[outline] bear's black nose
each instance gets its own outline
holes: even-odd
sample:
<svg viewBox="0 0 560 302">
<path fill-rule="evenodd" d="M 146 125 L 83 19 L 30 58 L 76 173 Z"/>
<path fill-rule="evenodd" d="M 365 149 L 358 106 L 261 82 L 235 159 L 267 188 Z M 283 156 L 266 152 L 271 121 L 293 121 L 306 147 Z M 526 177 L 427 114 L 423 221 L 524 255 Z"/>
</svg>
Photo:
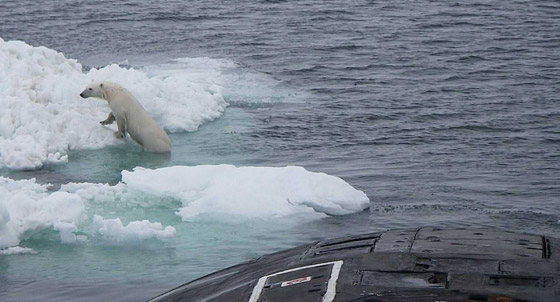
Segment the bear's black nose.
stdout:
<svg viewBox="0 0 560 302">
<path fill-rule="evenodd" d="M 80 93 L 80 95 L 83 99 L 84 97 L 83 93 Z"/>
</svg>

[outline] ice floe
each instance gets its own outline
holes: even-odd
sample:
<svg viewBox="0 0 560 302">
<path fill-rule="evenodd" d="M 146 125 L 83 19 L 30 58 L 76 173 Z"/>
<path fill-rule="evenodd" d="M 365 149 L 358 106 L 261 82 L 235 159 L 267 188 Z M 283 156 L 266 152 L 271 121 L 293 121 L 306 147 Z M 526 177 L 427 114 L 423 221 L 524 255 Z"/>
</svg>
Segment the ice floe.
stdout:
<svg viewBox="0 0 560 302">
<path fill-rule="evenodd" d="M 132 171 L 122 171 L 122 181 L 115 185 L 92 183 L 71 183 L 62 185 L 58 191 L 48 191 L 48 185 L 39 184 L 34 180 L 14 180 L 0 176 L 0 249 L 16 246 L 23 240 L 38 232 L 49 230 L 58 232 L 60 241 L 67 244 L 90 242 L 92 238 L 112 242 L 142 241 L 148 239 L 166 240 L 174 237 L 178 231 L 172 226 L 153 221 L 153 217 L 165 218 L 164 221 L 175 221 L 175 214 L 180 216 L 183 221 L 203 220 L 210 223 L 233 217 L 246 220 L 307 221 L 333 215 L 342 215 L 362 211 L 369 207 L 369 198 L 361 191 L 356 189 L 340 178 L 322 173 L 311 172 L 302 167 L 293 166 L 283 167 L 238 167 L 230 165 L 203 165 L 199 166 L 176 166 L 154 169 L 136 168 Z M 150 216 L 154 211 L 165 214 Z"/>
<path fill-rule="evenodd" d="M 355 189 L 340 178 L 322 173 L 316 173 L 308 171 L 302 167 L 291 166 L 287 167 L 237 167 L 230 165 L 203 165 L 194 167 L 178 166 L 155 169 L 136 168 L 132 171 L 122 171 L 122 180 L 130 189 L 161 196 L 171 196 L 180 200 L 184 205 L 176 212 L 184 221 L 203 214 L 223 214 L 254 218 L 278 218 L 304 214 L 311 214 L 316 216 L 335 215 L 342 215 L 365 210 L 369 205 L 369 199 L 363 192 Z"/>
<path fill-rule="evenodd" d="M 94 80 L 106 80 L 119 83 L 133 93 L 149 113 L 169 132 L 186 131 L 195 131 L 202 123 L 221 117 L 227 105 L 222 95 L 219 76 L 220 70 L 230 65 L 207 58 L 192 58 L 197 65 L 203 62 L 215 70 L 209 70 L 207 74 L 193 73 L 182 65 L 191 60 L 187 58 L 161 67 L 155 66 L 145 69 L 126 68 L 113 64 L 98 69 L 94 68 L 84 72 L 82 65 L 76 60 L 67 58 L 61 53 L 45 47 L 35 47 L 20 41 L 5 41 L 0 38 L 0 168 L 29 170 L 37 169 L 48 163 L 64 163 L 68 161 L 68 151 L 72 149 L 91 149 L 122 143 L 111 135 L 116 126 L 103 127 L 98 124 L 110 113 L 107 104 L 103 101 L 95 99 L 81 99 L 79 94 L 87 84 Z"/>
</svg>

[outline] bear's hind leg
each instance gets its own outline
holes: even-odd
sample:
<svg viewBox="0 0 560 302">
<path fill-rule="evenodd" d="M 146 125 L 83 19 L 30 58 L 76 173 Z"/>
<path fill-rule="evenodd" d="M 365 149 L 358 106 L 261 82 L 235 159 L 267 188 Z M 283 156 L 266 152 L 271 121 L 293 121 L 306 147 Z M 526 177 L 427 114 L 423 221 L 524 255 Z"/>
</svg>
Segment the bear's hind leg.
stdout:
<svg viewBox="0 0 560 302">
<path fill-rule="evenodd" d="M 122 118 L 117 118 L 116 120 L 118 128 L 118 131 L 114 133 L 117 138 L 124 138 L 126 137 L 127 129 L 127 122 L 125 118 L 121 117 Z"/>
<path fill-rule="evenodd" d="M 115 137 L 119 139 L 123 139 L 125 136 L 125 134 L 123 132 L 117 131 L 115 132 L 114 133 Z"/>
</svg>

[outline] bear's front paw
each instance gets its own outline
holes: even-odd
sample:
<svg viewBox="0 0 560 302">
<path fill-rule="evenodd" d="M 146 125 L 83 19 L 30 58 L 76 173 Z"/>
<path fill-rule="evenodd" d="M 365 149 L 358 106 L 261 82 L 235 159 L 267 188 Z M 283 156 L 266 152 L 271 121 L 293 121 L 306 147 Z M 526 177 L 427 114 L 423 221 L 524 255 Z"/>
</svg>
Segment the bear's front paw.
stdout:
<svg viewBox="0 0 560 302">
<path fill-rule="evenodd" d="M 124 137 L 124 133 L 118 131 L 114 133 L 115 137 L 119 139 L 123 139 Z"/>
</svg>

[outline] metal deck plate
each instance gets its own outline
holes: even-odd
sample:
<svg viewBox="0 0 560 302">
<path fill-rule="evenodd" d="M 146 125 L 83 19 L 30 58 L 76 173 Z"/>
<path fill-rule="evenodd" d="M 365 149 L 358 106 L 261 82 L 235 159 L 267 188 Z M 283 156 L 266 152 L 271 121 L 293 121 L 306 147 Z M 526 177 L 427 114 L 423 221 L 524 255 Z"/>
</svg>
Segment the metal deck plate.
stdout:
<svg viewBox="0 0 560 302">
<path fill-rule="evenodd" d="M 544 236 L 507 232 L 484 228 L 434 228 L 430 227 L 365 234 L 323 241 L 264 256 L 256 260 L 220 271 L 186 284 L 150 301 L 229 301 L 252 302 L 294 301 L 303 302 L 313 301 L 330 302 L 437 302 L 472 302 L 476 301 L 513 302 L 529 301 L 542 302 L 560 302 L 560 240 Z"/>
</svg>

